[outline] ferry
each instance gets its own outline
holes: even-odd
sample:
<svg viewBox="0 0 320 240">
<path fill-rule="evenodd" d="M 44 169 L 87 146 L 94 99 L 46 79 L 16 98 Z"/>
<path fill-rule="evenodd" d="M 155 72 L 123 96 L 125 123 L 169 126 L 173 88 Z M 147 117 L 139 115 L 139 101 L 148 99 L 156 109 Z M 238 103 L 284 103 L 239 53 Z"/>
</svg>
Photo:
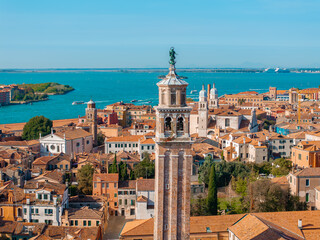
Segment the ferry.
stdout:
<svg viewBox="0 0 320 240">
<path fill-rule="evenodd" d="M 84 104 L 84 101 L 75 101 L 71 104 L 73 105 L 77 105 Z"/>
<path fill-rule="evenodd" d="M 135 99 L 130 101 L 133 103 L 139 101 Z"/>
<path fill-rule="evenodd" d="M 194 94 L 198 92 L 197 90 L 191 90 L 190 94 Z"/>
</svg>

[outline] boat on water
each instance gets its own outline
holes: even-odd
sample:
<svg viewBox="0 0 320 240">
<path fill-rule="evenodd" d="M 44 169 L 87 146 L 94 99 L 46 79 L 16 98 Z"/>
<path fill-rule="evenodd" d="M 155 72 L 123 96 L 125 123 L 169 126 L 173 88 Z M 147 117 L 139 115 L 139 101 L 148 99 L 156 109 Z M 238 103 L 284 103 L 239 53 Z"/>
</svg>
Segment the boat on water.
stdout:
<svg viewBox="0 0 320 240">
<path fill-rule="evenodd" d="M 197 90 L 191 90 L 190 94 L 194 94 L 198 92 Z"/>
<path fill-rule="evenodd" d="M 84 104 L 84 101 L 75 101 L 71 104 L 73 105 L 77 105 Z"/>
<path fill-rule="evenodd" d="M 130 101 L 133 103 L 139 101 L 135 99 Z"/>
<path fill-rule="evenodd" d="M 152 103 L 152 101 L 147 101 L 147 103 Z"/>
</svg>

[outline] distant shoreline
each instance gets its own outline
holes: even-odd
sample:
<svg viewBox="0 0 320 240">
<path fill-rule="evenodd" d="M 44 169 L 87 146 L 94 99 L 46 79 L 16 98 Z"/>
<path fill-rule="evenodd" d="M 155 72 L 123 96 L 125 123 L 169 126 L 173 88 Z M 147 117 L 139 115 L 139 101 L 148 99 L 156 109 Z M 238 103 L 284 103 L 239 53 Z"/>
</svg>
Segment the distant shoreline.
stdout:
<svg viewBox="0 0 320 240">
<path fill-rule="evenodd" d="M 141 72 L 143 73 L 148 72 L 152 73 L 153 72 L 167 72 L 167 68 L 66 68 L 64 69 L 58 68 L 56 69 L 0 69 L 0 73 L 56 73 L 63 72 L 61 73 L 74 72 L 118 72 L 122 73 L 137 72 Z M 178 72 L 198 72 L 219 73 L 265 73 L 265 68 L 178 68 Z M 320 73 L 320 68 L 286 68 L 292 73 Z"/>
</svg>

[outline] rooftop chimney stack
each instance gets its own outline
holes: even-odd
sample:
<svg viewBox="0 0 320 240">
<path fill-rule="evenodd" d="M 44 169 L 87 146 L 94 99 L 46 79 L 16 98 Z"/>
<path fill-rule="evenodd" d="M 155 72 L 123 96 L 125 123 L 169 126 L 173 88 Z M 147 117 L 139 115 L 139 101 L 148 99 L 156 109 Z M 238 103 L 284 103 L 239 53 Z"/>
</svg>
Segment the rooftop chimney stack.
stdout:
<svg viewBox="0 0 320 240">
<path fill-rule="evenodd" d="M 302 219 L 298 219 L 298 228 L 301 229 L 302 229 Z"/>
</svg>

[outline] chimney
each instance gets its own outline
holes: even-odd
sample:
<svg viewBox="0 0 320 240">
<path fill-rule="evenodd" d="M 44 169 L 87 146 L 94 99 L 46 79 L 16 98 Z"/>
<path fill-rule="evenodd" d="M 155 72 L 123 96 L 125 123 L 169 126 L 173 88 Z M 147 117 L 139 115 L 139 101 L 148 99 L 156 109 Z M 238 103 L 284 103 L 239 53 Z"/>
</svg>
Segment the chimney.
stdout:
<svg viewBox="0 0 320 240">
<path fill-rule="evenodd" d="M 30 197 L 26 198 L 26 204 L 29 205 L 30 205 L 30 198 L 28 198 Z"/>
<path fill-rule="evenodd" d="M 208 102 L 210 98 L 210 94 L 211 86 L 209 83 L 207 86 L 208 91 L 207 92 L 207 96 Z"/>
<path fill-rule="evenodd" d="M 298 228 L 301 229 L 302 229 L 302 219 L 298 219 Z"/>
<path fill-rule="evenodd" d="M 54 206 L 58 205 L 57 204 L 57 196 L 54 196 L 53 198 Z"/>
</svg>

